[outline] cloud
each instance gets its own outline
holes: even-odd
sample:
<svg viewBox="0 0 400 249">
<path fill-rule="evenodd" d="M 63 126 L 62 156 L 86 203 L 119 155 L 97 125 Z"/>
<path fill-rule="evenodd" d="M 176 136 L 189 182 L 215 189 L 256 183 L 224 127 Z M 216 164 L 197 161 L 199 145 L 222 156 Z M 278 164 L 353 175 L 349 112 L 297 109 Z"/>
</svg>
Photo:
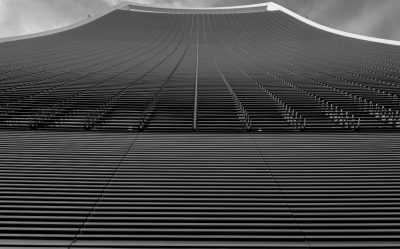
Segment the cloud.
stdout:
<svg viewBox="0 0 400 249">
<path fill-rule="evenodd" d="M 105 2 L 109 4 L 110 5 L 116 5 L 120 3 L 121 2 L 123 1 L 121 0 L 102 0 Z"/>
<path fill-rule="evenodd" d="M 356 15 L 345 23 L 341 24 L 339 28 L 347 30 L 351 32 L 373 36 L 383 37 L 387 36 L 391 36 L 395 39 L 400 40 L 398 34 L 400 31 L 400 23 L 397 17 L 398 17 L 400 10 L 400 4 L 389 1 L 381 1 L 380 4 L 376 4 L 373 2 L 369 1 L 357 10 Z"/>
<path fill-rule="evenodd" d="M 134 0 L 130 1 L 133 3 L 142 4 L 152 5 L 170 7 L 199 7 L 210 6 L 210 2 L 215 2 L 213 1 L 209 1 L 205 0 L 201 1 L 195 0 Z M 110 6 L 118 4 L 122 2 L 124 2 L 124 0 L 102 0 L 105 2 L 109 4 Z"/>
<path fill-rule="evenodd" d="M 86 0 L 82 1 L 78 0 L 8 0 L 0 0 L 2 4 L 1 9 L 2 15 L 0 15 L 0 36 L 20 35 L 39 32 L 57 28 L 82 20 L 90 13 L 98 10 L 102 8 L 108 7 L 108 4 L 95 1 Z"/>
<path fill-rule="evenodd" d="M 94 15 L 105 9 L 124 1 L 122 0 L 0 0 L 0 37 L 7 37 L 35 33 L 50 30 L 66 26 L 84 19 L 89 15 Z M 212 0 L 206 0 L 202 1 L 192 0 L 181 1 L 177 0 L 136 0 L 137 3 L 173 7 L 195 7 L 206 6 Z"/>
<path fill-rule="evenodd" d="M 311 0 L 298 0 L 294 1 L 286 0 L 276 0 L 276 1 L 294 11 L 304 16 L 308 16 L 310 19 L 326 26 L 353 33 L 370 36 L 396 40 L 400 40 L 400 15 L 400 0 Z"/>
</svg>

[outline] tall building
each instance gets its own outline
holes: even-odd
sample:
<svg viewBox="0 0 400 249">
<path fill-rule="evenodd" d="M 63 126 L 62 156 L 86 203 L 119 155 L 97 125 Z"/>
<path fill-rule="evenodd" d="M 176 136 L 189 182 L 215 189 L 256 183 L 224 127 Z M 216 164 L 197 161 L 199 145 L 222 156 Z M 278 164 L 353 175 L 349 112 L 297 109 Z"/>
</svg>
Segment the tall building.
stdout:
<svg viewBox="0 0 400 249">
<path fill-rule="evenodd" d="M 273 3 L 233 7 L 201 9 L 171 9 L 123 3 L 103 14 L 66 28 L 37 35 L 0 40 L 0 248 L 362 248 L 400 248 L 400 100 L 400 43 L 346 33 L 321 26 Z"/>
</svg>

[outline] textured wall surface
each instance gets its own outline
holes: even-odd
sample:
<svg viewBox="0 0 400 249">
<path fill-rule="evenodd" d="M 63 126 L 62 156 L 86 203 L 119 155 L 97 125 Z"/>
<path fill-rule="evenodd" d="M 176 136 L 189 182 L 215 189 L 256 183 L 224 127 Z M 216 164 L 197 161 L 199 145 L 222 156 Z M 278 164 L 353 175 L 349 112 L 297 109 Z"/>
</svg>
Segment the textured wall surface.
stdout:
<svg viewBox="0 0 400 249">
<path fill-rule="evenodd" d="M 400 244 L 399 234 L 400 228 L 400 135 L 387 133 L 332 134 L 320 133 L 268 134 L 219 134 L 145 133 L 141 134 L 27 131 L 0 131 L 0 211 L 1 215 L 0 246 L 29 246 L 57 248 L 167 248 L 343 248 L 398 248 Z"/>
<path fill-rule="evenodd" d="M 0 100 L 0 126 L 48 129 L 130 130 L 232 131 L 350 129 L 398 129 L 400 125 L 400 80 L 398 74 L 399 47 L 348 38 L 323 31 L 310 26 L 280 11 L 269 12 L 256 9 L 235 10 L 236 13 L 190 14 L 153 13 L 122 10 L 117 10 L 84 26 L 52 35 L 0 44 L 1 57 Z"/>
</svg>

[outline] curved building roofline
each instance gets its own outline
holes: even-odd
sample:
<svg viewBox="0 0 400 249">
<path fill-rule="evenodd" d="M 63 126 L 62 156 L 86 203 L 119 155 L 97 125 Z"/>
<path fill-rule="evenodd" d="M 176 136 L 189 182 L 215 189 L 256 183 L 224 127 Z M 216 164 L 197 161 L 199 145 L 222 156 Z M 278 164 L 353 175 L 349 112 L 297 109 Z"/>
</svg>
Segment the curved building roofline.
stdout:
<svg viewBox="0 0 400 249">
<path fill-rule="evenodd" d="M 400 41 L 391 40 L 372 37 L 346 32 L 335 29 L 319 24 L 301 16 L 286 8 L 273 2 L 268 2 L 270 3 L 266 3 L 267 7 L 267 11 L 281 11 L 304 23 L 321 30 L 332 33 L 342 36 L 356 39 L 361 40 L 384 44 L 386 44 L 400 46 Z"/>
<path fill-rule="evenodd" d="M 157 13 L 183 14 L 213 14 L 236 13 L 242 13 L 259 12 L 263 12 L 267 11 L 268 4 L 266 3 L 255 4 L 247 5 L 234 6 L 220 7 L 196 8 L 182 8 L 176 7 L 172 8 L 168 7 L 156 7 L 149 5 L 137 4 L 133 4 L 129 2 L 125 2 L 128 4 L 128 9 L 133 11 L 137 11 Z"/>
<path fill-rule="evenodd" d="M 244 13 L 268 11 L 281 11 L 298 20 L 315 28 L 328 32 L 342 36 L 361 40 L 384 44 L 400 46 L 400 41 L 391 40 L 372 37 L 355 34 L 338 30 L 319 24 L 301 16 L 286 8 L 273 2 L 248 5 L 223 7 L 205 8 L 177 8 L 157 7 L 139 4 L 129 1 L 125 1 L 92 17 L 71 25 L 61 28 L 44 32 L 14 37 L 0 38 L 0 43 L 21 40 L 43 36 L 54 34 L 76 28 L 89 23 L 114 11 L 123 9 L 125 10 L 145 12 L 158 13 L 168 13 L 172 14 L 187 13 L 206 13 L 211 14 L 234 13 Z"/>
</svg>

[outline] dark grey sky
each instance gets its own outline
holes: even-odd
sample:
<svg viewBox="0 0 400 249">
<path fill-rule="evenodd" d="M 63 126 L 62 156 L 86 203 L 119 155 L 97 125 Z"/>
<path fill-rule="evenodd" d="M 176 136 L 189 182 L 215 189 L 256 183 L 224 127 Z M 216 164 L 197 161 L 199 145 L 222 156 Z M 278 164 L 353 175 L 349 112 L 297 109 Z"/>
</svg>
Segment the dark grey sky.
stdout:
<svg viewBox="0 0 400 249">
<path fill-rule="evenodd" d="M 303 16 L 307 16 L 312 20 L 327 26 L 345 31 L 364 35 L 396 40 L 400 40 L 400 0 L 275 0 L 274 2 L 286 7 Z M 0 37 L 13 36 L 44 31 L 61 27 L 83 19 L 87 18 L 88 14 L 94 14 L 117 3 L 122 2 L 122 0 L 0 0 Z M 168 6 L 193 7 L 199 7 L 220 6 L 257 3 L 264 2 L 259 0 L 139 0 L 135 2 Z"/>
</svg>

